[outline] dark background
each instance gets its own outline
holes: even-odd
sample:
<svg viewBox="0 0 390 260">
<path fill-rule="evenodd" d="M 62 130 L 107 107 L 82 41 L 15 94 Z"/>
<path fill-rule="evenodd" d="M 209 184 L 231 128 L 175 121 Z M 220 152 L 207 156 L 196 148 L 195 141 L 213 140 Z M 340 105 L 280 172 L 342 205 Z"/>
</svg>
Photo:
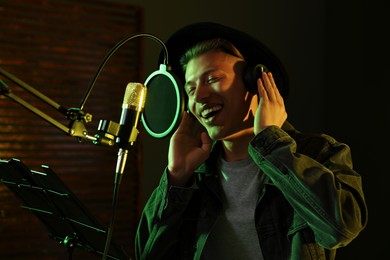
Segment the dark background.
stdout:
<svg viewBox="0 0 390 260">
<path fill-rule="evenodd" d="M 389 40 L 387 36 L 390 24 L 388 3 L 383 0 L 363 1 L 310 0 L 294 1 L 279 0 L 269 1 L 258 0 L 224 1 L 162 1 L 141 0 L 134 1 L 145 7 L 145 28 L 147 32 L 154 34 L 166 40 L 171 33 L 186 24 L 201 21 L 212 21 L 235 27 L 254 35 L 274 50 L 284 63 L 289 75 L 291 86 L 291 94 L 287 103 L 289 121 L 302 131 L 327 133 L 351 146 L 355 170 L 361 174 L 369 212 L 368 226 L 350 245 L 338 251 L 338 259 L 388 259 L 387 238 L 390 230 L 385 211 L 388 210 L 390 194 L 388 186 L 389 181 L 388 162 L 390 142 L 389 133 L 388 79 L 390 74 L 389 57 Z M 166 164 L 168 139 L 158 140 L 144 134 L 143 145 L 143 187 L 145 200 L 156 185 Z M 156 59 L 160 50 L 154 43 L 149 46 L 146 41 L 145 74 L 151 73 L 156 67 Z"/>
<path fill-rule="evenodd" d="M 390 145 L 389 131 L 388 78 L 390 74 L 388 33 L 390 24 L 388 3 L 383 0 L 362 1 L 308 0 L 295 1 L 279 0 L 270 1 L 254 0 L 229 1 L 223 0 L 171 1 L 141 0 L 118 0 L 114 1 L 142 7 L 144 12 L 144 32 L 151 33 L 165 41 L 172 33 L 183 26 L 193 22 L 206 21 L 218 22 L 248 32 L 262 41 L 276 53 L 285 65 L 289 76 L 291 87 L 290 97 L 287 101 L 288 119 L 297 129 L 307 132 L 324 132 L 351 146 L 355 170 L 361 174 L 369 212 L 368 227 L 348 246 L 339 250 L 337 259 L 388 259 L 387 238 L 390 230 L 386 216 L 388 209 L 390 194 L 388 186 L 389 177 L 386 165 L 390 154 L 387 150 Z M 151 192 L 155 188 L 166 165 L 169 138 L 159 139 L 152 138 L 143 130 L 141 125 L 137 148 L 142 158 L 141 180 L 138 188 L 141 192 L 141 206 L 145 203 Z M 144 60 L 138 64 L 144 75 L 144 79 L 157 68 L 157 58 L 162 47 L 151 41 L 145 40 L 143 52 Z M 124 200 L 131 200 L 135 198 L 130 197 L 120 196 Z M 140 80 L 137 78 L 128 78 L 128 82 Z M 2 239 L 7 240 L 8 234 L 1 234 Z M 107 179 L 107 183 L 111 186 L 111 179 Z M 126 168 L 132 168 L 130 162 Z M 132 239 L 135 234 L 128 234 Z"/>
</svg>

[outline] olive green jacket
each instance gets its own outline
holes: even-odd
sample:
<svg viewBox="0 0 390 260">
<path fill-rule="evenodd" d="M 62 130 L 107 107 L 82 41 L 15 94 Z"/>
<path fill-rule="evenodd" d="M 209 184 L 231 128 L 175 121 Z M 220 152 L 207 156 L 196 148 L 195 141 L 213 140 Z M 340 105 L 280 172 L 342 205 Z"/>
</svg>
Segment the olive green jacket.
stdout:
<svg viewBox="0 0 390 260">
<path fill-rule="evenodd" d="M 248 148 L 251 157 L 265 175 L 264 186 L 259 192 L 259 198 L 255 215 L 256 227 L 262 252 L 265 260 L 279 260 L 334 259 L 337 248 L 347 246 L 367 225 L 367 208 L 362 188 L 361 176 L 353 170 L 350 149 L 346 144 L 340 143 L 328 135 L 309 135 L 298 132 L 287 121 L 281 129 L 277 127 L 269 127 L 254 137 Z M 221 151 L 221 142 L 215 142 L 210 158 L 194 173 L 194 185 L 187 188 L 169 187 L 166 172 L 164 172 L 159 185 L 154 191 L 143 210 L 136 235 L 136 260 L 154 259 L 200 259 L 204 245 L 211 230 L 222 210 L 222 203 L 220 199 L 221 189 L 217 176 L 216 159 Z M 215 250 L 224 250 L 222 247 Z"/>
</svg>

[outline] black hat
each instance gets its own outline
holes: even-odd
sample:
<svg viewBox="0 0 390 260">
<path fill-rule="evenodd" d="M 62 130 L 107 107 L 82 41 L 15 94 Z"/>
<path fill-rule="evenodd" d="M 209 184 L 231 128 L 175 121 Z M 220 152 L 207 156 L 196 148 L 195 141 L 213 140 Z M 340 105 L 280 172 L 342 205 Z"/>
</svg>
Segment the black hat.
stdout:
<svg viewBox="0 0 390 260">
<path fill-rule="evenodd" d="M 267 47 L 257 39 L 248 34 L 233 28 L 228 27 L 214 22 L 199 22 L 183 27 L 171 35 L 165 43 L 168 54 L 168 64 L 170 67 L 172 73 L 178 77 L 181 82 L 185 82 L 184 74 L 180 64 L 180 58 L 187 50 L 197 43 L 205 40 L 219 37 L 230 41 L 241 53 L 244 57 L 246 61 L 250 66 L 254 66 L 258 64 L 262 64 L 266 66 L 270 72 L 272 72 L 276 83 L 282 96 L 286 98 L 289 90 L 287 74 L 282 64 L 277 56 Z M 160 58 L 160 65 L 164 57 L 162 52 Z"/>
</svg>

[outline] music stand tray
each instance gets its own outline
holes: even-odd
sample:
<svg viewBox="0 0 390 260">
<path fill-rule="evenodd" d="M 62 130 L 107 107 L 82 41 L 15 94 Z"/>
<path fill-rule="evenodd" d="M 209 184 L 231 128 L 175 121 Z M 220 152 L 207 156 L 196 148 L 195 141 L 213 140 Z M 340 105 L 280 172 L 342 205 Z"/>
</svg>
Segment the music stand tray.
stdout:
<svg viewBox="0 0 390 260">
<path fill-rule="evenodd" d="M 71 260 L 73 251 L 77 247 L 98 255 L 103 255 L 105 246 L 107 232 L 88 211 L 72 192 L 53 171 L 49 166 L 42 165 L 43 172 L 31 170 L 18 159 L 13 158 L 9 160 L 4 160 L 0 159 L 0 180 L 18 197 L 22 200 L 23 204 L 22 208 L 29 210 L 43 223 L 49 232 L 49 236 L 67 248 L 68 256 Z M 107 259 L 115 259 L 122 260 L 131 258 L 117 245 L 113 241 L 107 255 Z"/>
</svg>

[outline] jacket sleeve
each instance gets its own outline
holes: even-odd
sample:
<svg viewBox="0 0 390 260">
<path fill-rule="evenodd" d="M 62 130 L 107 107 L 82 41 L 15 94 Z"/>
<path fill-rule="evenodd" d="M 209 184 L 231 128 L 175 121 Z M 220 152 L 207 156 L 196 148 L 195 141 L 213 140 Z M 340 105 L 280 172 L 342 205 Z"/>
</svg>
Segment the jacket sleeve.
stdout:
<svg viewBox="0 0 390 260">
<path fill-rule="evenodd" d="M 326 248 L 333 249 L 347 245 L 363 230 L 367 223 L 367 208 L 362 187 L 361 176 L 353 170 L 350 148 L 346 145 L 338 142 L 331 137 L 326 135 L 311 136 L 300 139 L 299 144 L 289 135 L 279 127 L 271 126 L 259 133 L 250 143 L 249 152 L 256 163 L 264 173 L 284 195 L 301 219 L 313 230 L 317 243 Z"/>
<path fill-rule="evenodd" d="M 166 169 L 160 181 L 159 186 L 155 189 L 144 207 L 138 226 L 135 239 L 135 257 L 140 260 L 153 259 L 175 259 L 175 254 L 181 250 L 177 250 L 178 242 L 178 236 L 182 222 L 182 216 L 191 198 L 193 191 L 193 187 L 185 188 L 168 186 L 167 169 Z"/>
</svg>

